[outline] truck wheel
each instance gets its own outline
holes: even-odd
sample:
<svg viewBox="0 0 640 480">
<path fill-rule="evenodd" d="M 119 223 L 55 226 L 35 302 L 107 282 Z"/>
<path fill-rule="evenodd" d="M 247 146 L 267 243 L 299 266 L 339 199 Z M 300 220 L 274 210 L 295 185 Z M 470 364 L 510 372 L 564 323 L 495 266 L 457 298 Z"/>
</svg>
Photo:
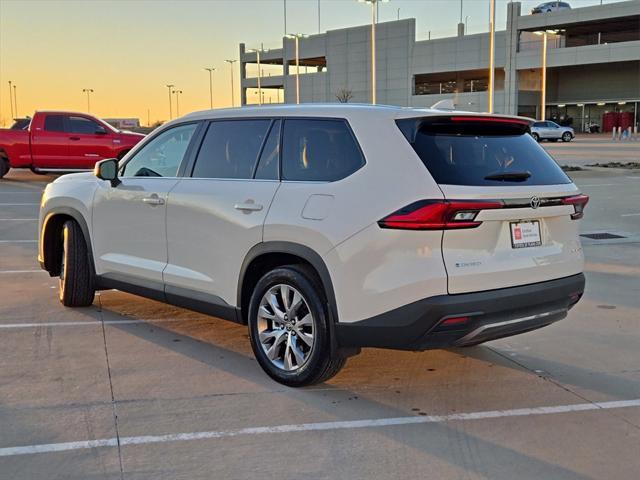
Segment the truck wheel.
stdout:
<svg viewBox="0 0 640 480">
<path fill-rule="evenodd" d="M 71 307 L 77 307 L 90 306 L 94 301 L 95 291 L 91 266 L 86 242 L 81 229 L 76 221 L 70 220 L 64 223 L 62 230 L 62 247 L 59 280 L 59 299 L 64 306 Z"/>
<path fill-rule="evenodd" d="M 323 382 L 336 375 L 347 360 L 333 348 L 327 307 L 322 288 L 311 269 L 296 264 L 277 268 L 264 275 L 258 282 L 250 299 L 248 322 L 250 342 L 258 363 L 271 378 L 278 382 L 291 387 L 300 387 Z"/>
<path fill-rule="evenodd" d="M 0 157 L 0 178 L 2 178 L 9 172 L 10 168 L 8 160 L 5 158 Z"/>
</svg>

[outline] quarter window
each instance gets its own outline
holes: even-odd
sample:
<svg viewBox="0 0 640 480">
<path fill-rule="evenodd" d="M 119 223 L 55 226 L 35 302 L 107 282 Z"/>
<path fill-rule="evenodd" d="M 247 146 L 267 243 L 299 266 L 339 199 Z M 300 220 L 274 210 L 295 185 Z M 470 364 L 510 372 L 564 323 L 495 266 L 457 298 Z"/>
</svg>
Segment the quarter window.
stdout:
<svg viewBox="0 0 640 480">
<path fill-rule="evenodd" d="M 192 137 L 198 125 L 193 123 L 171 128 L 161 133 L 146 144 L 123 166 L 122 177 L 175 177 L 186 152 Z"/>
<path fill-rule="evenodd" d="M 340 180 L 350 175 L 363 166 L 365 162 L 361 152 L 352 134 L 345 121 L 328 119 L 289 119 L 284 122 L 282 164 L 282 180 L 305 181 L 319 181 L 328 182 Z"/>
<path fill-rule="evenodd" d="M 270 119 L 263 120 L 237 120 L 215 121 L 210 124 L 197 157 L 192 176 L 196 178 L 242 179 L 252 179 L 257 159 L 271 123 Z"/>
</svg>

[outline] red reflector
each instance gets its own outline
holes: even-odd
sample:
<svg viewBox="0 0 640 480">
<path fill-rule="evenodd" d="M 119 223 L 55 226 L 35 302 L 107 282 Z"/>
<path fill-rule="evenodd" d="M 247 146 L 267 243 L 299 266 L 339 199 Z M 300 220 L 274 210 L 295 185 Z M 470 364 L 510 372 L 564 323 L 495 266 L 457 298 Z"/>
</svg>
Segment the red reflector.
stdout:
<svg viewBox="0 0 640 480">
<path fill-rule="evenodd" d="M 473 228 L 482 224 L 474 219 L 481 210 L 503 208 L 503 203 L 499 201 L 449 200 L 424 200 L 416 202 L 393 213 L 378 222 L 379 227 L 393 229 L 424 230 L 436 230 L 466 228 Z M 456 214 L 465 212 L 460 219 L 456 219 Z"/>
<path fill-rule="evenodd" d="M 462 316 L 464 317 L 455 317 L 449 318 L 441 322 L 442 327 L 443 326 L 449 326 L 460 325 L 468 322 L 470 317 L 466 316 Z"/>
<path fill-rule="evenodd" d="M 589 200 L 589 195 L 580 194 L 570 197 L 566 197 L 562 199 L 562 203 L 566 205 L 574 205 L 574 214 L 570 215 L 572 219 L 579 219 L 583 217 L 584 209 L 587 204 Z"/>
<path fill-rule="evenodd" d="M 505 123 L 527 125 L 531 124 L 528 121 L 519 119 L 507 118 L 494 117 L 476 116 L 455 116 L 450 119 L 455 122 L 468 122 L 491 123 Z"/>
</svg>

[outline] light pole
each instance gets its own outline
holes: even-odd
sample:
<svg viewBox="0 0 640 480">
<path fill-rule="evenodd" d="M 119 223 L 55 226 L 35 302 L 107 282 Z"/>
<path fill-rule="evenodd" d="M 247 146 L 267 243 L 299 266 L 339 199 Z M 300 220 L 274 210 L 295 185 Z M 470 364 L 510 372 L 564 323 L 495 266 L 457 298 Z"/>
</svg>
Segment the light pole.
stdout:
<svg viewBox="0 0 640 480">
<path fill-rule="evenodd" d="M 8 82 L 9 86 L 9 91 L 10 95 L 9 99 L 10 101 L 11 117 L 11 121 L 13 121 L 15 117 L 14 118 L 13 98 L 12 81 L 9 80 Z"/>
<path fill-rule="evenodd" d="M 82 89 L 83 93 L 86 93 L 87 99 L 87 112 L 89 113 L 91 112 L 90 107 L 90 94 L 94 92 L 94 90 L 89 88 L 84 88 Z"/>
<path fill-rule="evenodd" d="M 168 88 L 169 102 L 169 120 L 173 119 L 172 118 L 172 99 L 171 97 L 172 89 L 174 86 L 174 84 L 167 84 L 166 87 Z"/>
<path fill-rule="evenodd" d="M 181 90 L 173 90 L 173 92 L 176 96 L 176 116 L 178 117 L 180 116 L 179 105 L 179 95 L 183 93 L 183 91 Z"/>
<path fill-rule="evenodd" d="M 387 0 L 358 0 L 362 3 L 366 3 L 371 4 L 372 19 L 371 28 L 371 103 L 375 105 L 376 103 L 376 87 L 377 89 L 376 80 L 376 34 L 377 10 L 379 3 L 389 1 Z"/>
<path fill-rule="evenodd" d="M 317 1 L 318 17 L 318 34 L 322 33 L 321 32 L 321 7 L 320 0 Z"/>
<path fill-rule="evenodd" d="M 262 101 L 261 77 L 261 71 L 260 54 L 261 50 L 257 49 L 252 49 L 251 52 L 255 52 L 256 54 L 258 73 L 257 81 L 258 93 L 258 104 L 261 106 L 263 102 Z"/>
<path fill-rule="evenodd" d="M 233 68 L 233 64 L 238 60 L 232 59 L 228 59 L 224 61 L 230 64 L 231 72 L 231 106 L 233 107 L 235 106 L 234 101 L 234 83 Z"/>
<path fill-rule="evenodd" d="M 17 117 L 19 117 L 17 105 L 17 87 L 14 83 L 13 88 L 14 105 L 15 115 Z"/>
<path fill-rule="evenodd" d="M 210 108 L 213 109 L 213 72 L 217 69 L 213 67 L 204 67 L 204 71 L 205 70 L 209 72 L 209 76 L 210 96 Z"/>
<path fill-rule="evenodd" d="M 286 36 L 289 38 L 294 39 L 295 43 L 295 51 L 296 73 L 296 104 L 300 104 L 300 72 L 299 43 L 299 39 L 306 36 L 303 34 L 297 33 L 295 34 L 290 34 Z"/>
<path fill-rule="evenodd" d="M 490 23 L 489 68 L 488 104 L 488 112 L 493 114 L 494 108 L 494 100 L 495 78 L 495 0 L 490 0 Z"/>
</svg>

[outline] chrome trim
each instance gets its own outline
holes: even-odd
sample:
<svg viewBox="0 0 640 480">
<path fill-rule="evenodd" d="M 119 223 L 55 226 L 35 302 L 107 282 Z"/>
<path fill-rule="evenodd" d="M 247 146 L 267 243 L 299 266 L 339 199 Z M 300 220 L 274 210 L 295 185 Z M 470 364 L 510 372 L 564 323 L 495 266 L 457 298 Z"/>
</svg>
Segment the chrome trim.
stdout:
<svg viewBox="0 0 640 480">
<path fill-rule="evenodd" d="M 491 323 L 483 325 L 477 328 L 455 342 L 455 345 L 459 345 L 467 343 L 478 336 L 486 330 L 519 323 L 542 318 L 568 311 L 563 308 L 521 318 L 499 322 Z"/>
</svg>

